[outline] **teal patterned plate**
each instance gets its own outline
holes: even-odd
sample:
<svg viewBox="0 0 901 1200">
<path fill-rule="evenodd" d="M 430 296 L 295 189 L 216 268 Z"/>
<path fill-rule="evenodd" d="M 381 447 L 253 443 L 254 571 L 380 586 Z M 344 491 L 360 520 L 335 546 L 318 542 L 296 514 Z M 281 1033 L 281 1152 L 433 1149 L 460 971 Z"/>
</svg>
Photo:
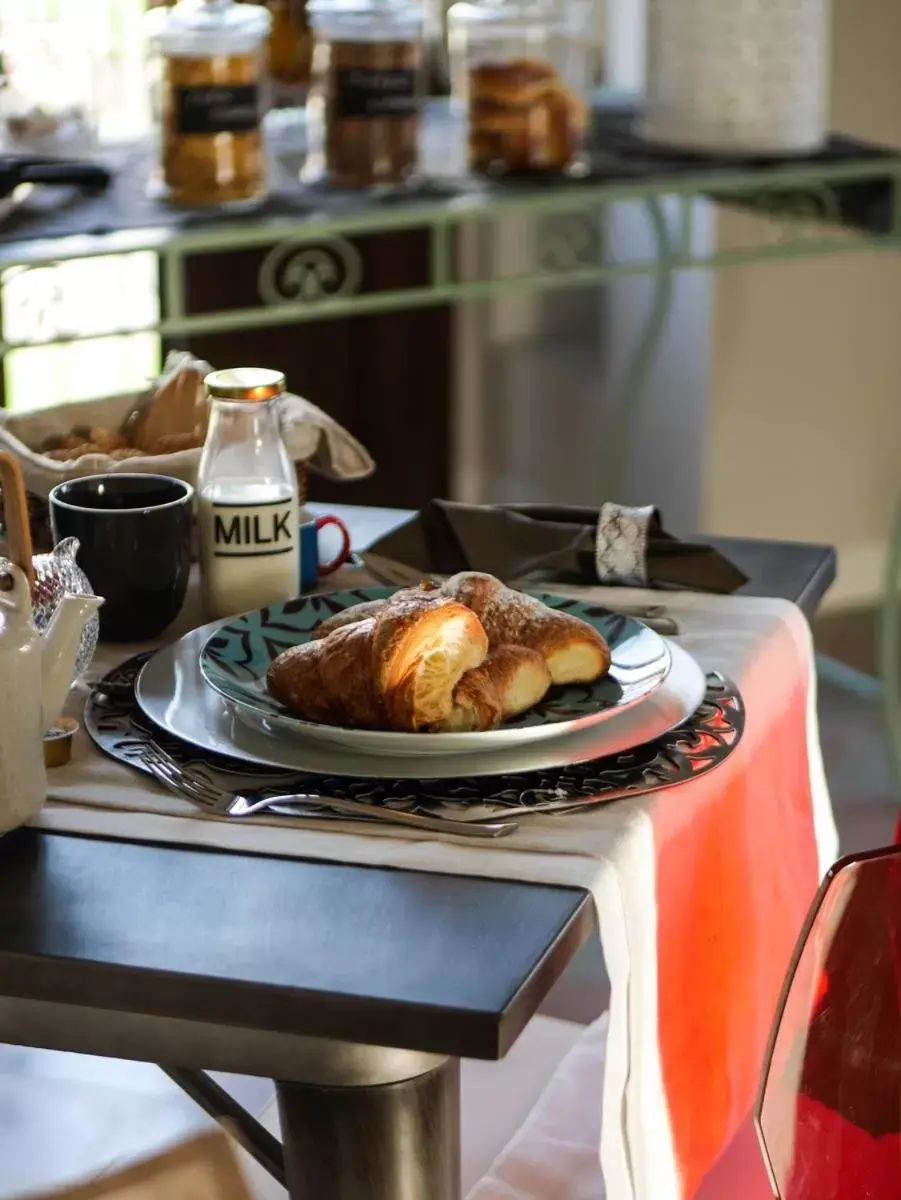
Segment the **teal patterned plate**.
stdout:
<svg viewBox="0 0 901 1200">
<path fill-rule="evenodd" d="M 551 607 L 585 619 L 603 635 L 611 648 L 612 664 L 609 676 L 595 684 L 553 688 L 541 704 L 496 730 L 472 733 L 401 733 L 326 725 L 298 719 L 268 694 L 265 675 L 271 662 L 286 649 L 309 640 L 313 631 L 324 619 L 362 602 L 392 595 L 396 588 L 367 588 L 326 594 L 304 596 L 242 616 L 221 627 L 204 645 L 199 664 L 206 683 L 226 699 L 238 717 L 277 736 L 286 734 L 324 740 L 367 752 L 414 755 L 508 748 L 568 734 L 607 719 L 639 703 L 663 683 L 671 667 L 670 650 L 663 638 L 633 617 L 613 613 L 598 605 L 565 597 L 534 593 Z"/>
</svg>

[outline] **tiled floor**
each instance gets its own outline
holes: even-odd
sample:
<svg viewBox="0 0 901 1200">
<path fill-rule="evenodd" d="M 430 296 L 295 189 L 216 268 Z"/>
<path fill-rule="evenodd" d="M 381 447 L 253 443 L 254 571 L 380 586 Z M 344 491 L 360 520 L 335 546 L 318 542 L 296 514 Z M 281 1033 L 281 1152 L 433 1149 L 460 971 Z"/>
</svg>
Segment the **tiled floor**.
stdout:
<svg viewBox="0 0 901 1200">
<path fill-rule="evenodd" d="M 150 1151 L 208 1124 L 206 1116 L 155 1067 L 0 1046 L 0 1200 L 7 1200 L 77 1179 Z M 883 845 L 891 840 L 899 804 L 889 772 L 876 684 L 864 676 L 825 663 L 820 676 L 820 722 L 825 761 L 844 851 Z M 573 1039 L 573 1026 L 550 1022 L 537 1028 L 504 1066 L 474 1064 L 467 1067 L 464 1137 L 470 1179 L 489 1165 L 492 1142 L 482 1113 L 504 1113 L 512 1131 Z M 606 978 L 596 944 L 585 949 L 545 1003 L 544 1013 L 587 1025 L 606 1005 Z M 245 1106 L 275 1127 L 270 1082 L 229 1077 L 222 1081 Z M 283 1200 L 284 1193 L 248 1159 L 248 1173 L 258 1200 Z"/>
</svg>

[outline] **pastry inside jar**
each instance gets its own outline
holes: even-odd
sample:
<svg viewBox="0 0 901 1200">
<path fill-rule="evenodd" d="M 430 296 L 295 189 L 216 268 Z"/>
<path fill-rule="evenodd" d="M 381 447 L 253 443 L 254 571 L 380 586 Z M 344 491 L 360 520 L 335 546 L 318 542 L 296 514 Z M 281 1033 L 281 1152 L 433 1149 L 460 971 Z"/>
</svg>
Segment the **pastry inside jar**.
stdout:
<svg viewBox="0 0 901 1200">
<path fill-rule="evenodd" d="M 587 125 L 586 107 L 563 82 L 551 64 L 540 60 L 520 59 L 503 62 L 485 62 L 471 68 L 469 84 L 470 127 L 469 144 L 471 170 L 486 174 L 562 172 L 573 164 L 583 143 Z"/>
<path fill-rule="evenodd" d="M 328 180 L 337 187 L 360 189 L 402 186 L 416 173 L 419 161 L 421 48 L 418 42 L 396 41 L 372 42 L 335 41 L 322 47 L 328 62 L 321 76 L 325 111 L 325 164 Z"/>
<path fill-rule="evenodd" d="M 162 172 L 168 200 L 176 205 L 198 207 L 248 203 L 261 197 L 264 190 L 264 164 L 259 95 L 260 57 L 257 53 L 208 57 L 165 57 L 163 63 L 162 112 Z"/>
</svg>

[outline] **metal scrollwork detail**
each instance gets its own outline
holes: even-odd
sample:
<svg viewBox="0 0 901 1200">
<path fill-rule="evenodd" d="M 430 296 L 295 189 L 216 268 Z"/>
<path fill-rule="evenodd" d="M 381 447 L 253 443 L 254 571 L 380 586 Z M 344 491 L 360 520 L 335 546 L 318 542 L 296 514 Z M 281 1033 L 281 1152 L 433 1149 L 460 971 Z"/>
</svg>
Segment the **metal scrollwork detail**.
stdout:
<svg viewBox="0 0 901 1200">
<path fill-rule="evenodd" d="M 841 203 L 835 190 L 827 185 L 794 190 L 770 189 L 742 198 L 743 206 L 752 209 L 757 215 L 770 218 L 773 223 L 772 241 L 776 244 L 795 244 L 808 240 L 823 240 L 831 236 L 843 236 L 847 231 L 842 228 Z"/>
<path fill-rule="evenodd" d="M 538 260 L 541 270 L 550 273 L 563 273 L 597 265 L 602 260 L 599 212 L 596 208 L 560 217 L 548 219 L 540 230 L 538 240 Z"/>
<path fill-rule="evenodd" d="M 275 307 L 296 303 L 311 304 L 356 294 L 361 286 L 363 273 L 362 260 L 358 249 L 346 239 L 337 237 L 321 241 L 300 243 L 294 242 L 280 244 L 268 252 L 261 266 L 259 276 L 259 296 L 268 307 Z"/>
</svg>

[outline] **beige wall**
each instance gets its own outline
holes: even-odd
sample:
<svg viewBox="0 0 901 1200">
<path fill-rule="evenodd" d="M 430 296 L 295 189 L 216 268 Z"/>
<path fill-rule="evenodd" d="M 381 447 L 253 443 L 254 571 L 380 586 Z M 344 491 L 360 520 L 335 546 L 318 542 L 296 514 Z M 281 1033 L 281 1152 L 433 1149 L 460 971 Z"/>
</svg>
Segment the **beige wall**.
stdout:
<svg viewBox="0 0 901 1200">
<path fill-rule="evenodd" d="M 832 603 L 853 603 L 876 594 L 890 515 L 901 490 L 901 252 L 866 252 L 802 262 L 725 270 L 715 277 L 712 422 L 704 491 L 704 526 L 711 531 L 835 542 L 841 554 L 840 577 Z M 901 146 L 901 0 L 835 0 L 834 127 Z M 721 242 L 744 244 L 759 232 L 755 218 L 724 212 L 720 219 Z"/>
</svg>

